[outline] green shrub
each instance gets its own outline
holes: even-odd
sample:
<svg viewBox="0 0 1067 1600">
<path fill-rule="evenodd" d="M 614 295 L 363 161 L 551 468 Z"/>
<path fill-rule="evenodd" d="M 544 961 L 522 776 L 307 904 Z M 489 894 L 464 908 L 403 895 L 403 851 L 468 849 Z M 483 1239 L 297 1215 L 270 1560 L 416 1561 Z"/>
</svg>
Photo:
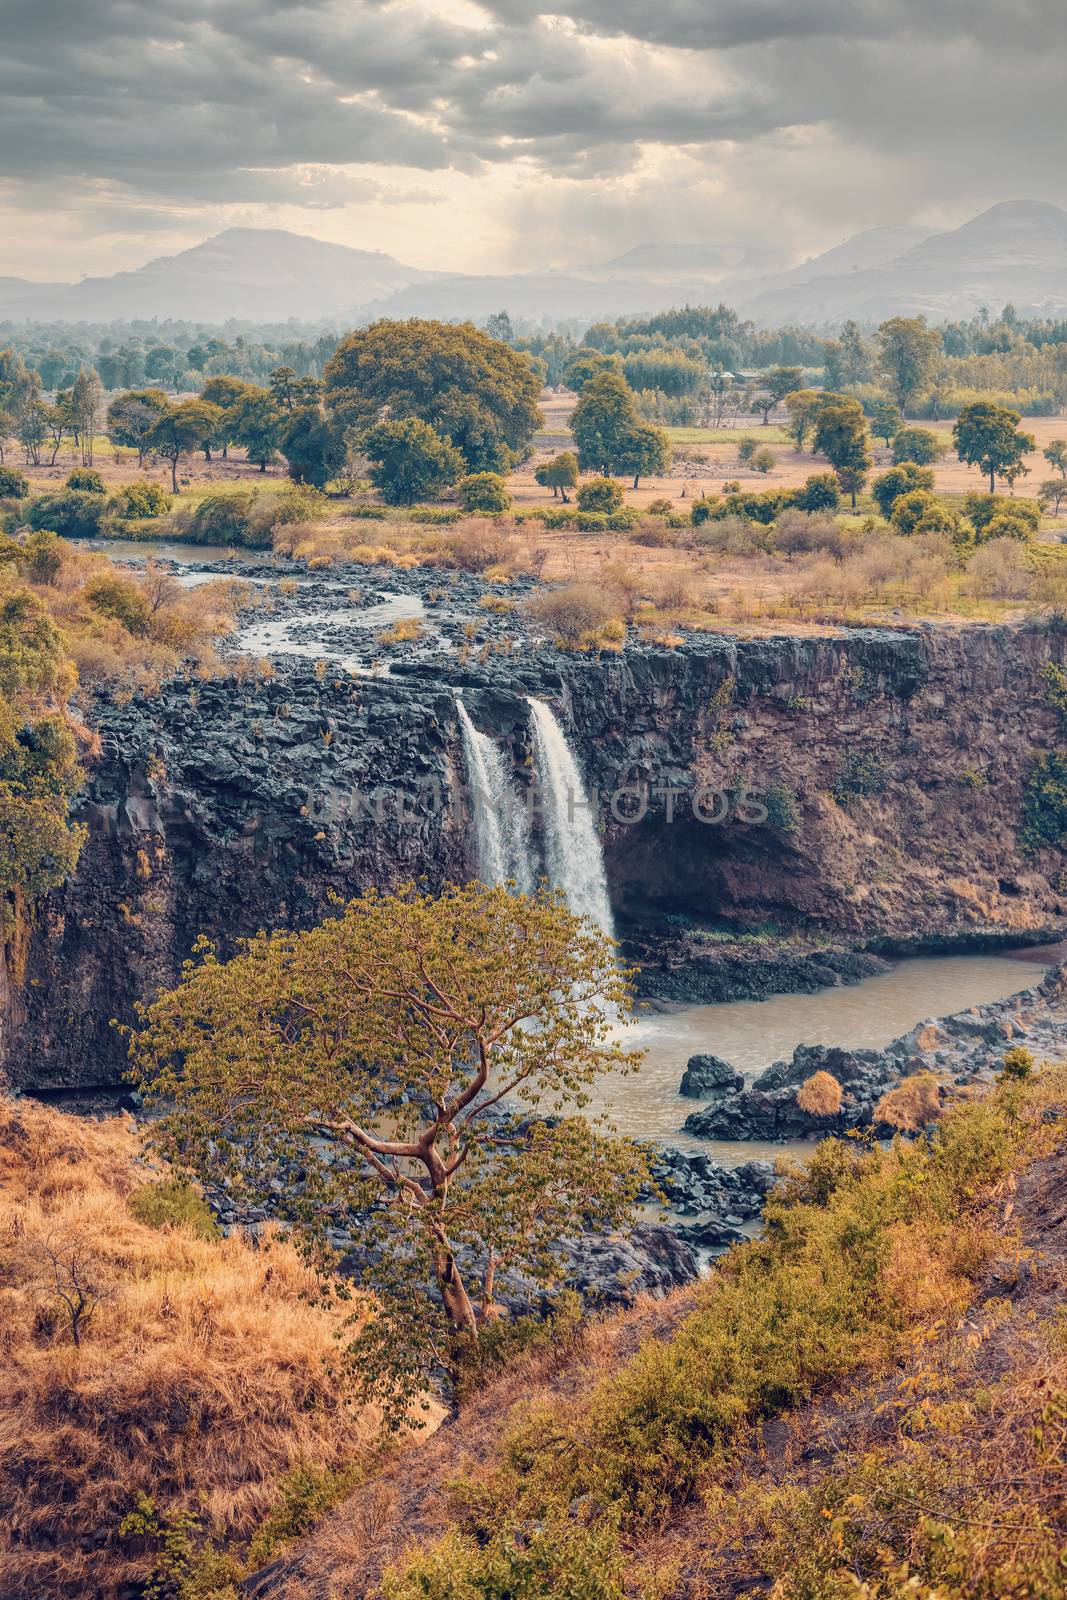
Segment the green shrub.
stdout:
<svg viewBox="0 0 1067 1600">
<path fill-rule="evenodd" d="M 90 468 L 79 468 L 72 471 L 65 481 L 67 488 L 80 491 L 97 494 L 106 494 L 105 484 L 99 472 Z"/>
<path fill-rule="evenodd" d="M 143 519 L 155 518 L 166 514 L 171 509 L 172 497 L 160 484 L 142 479 L 122 486 L 118 492 L 119 514 L 125 517 Z"/>
<path fill-rule="evenodd" d="M 311 1530 L 332 1507 L 353 1493 L 364 1476 L 364 1469 L 357 1466 L 335 1470 L 302 1463 L 293 1468 L 280 1480 L 280 1501 L 267 1515 L 253 1536 L 247 1553 L 246 1568 L 255 1570 L 264 1565 L 283 1547 Z"/>
<path fill-rule="evenodd" d="M 1032 763 L 1024 781 L 1023 790 L 1022 819 L 1019 837 L 1024 848 L 1031 851 L 1060 846 L 1067 837 L 1067 753 L 1051 752 L 1040 757 Z"/>
<path fill-rule="evenodd" d="M 623 499 L 621 486 L 613 479 L 603 476 L 594 478 L 578 486 L 576 498 L 580 511 L 587 512 L 614 513 L 622 507 Z"/>
<path fill-rule="evenodd" d="M 934 475 L 932 469 L 910 462 L 902 462 L 875 478 L 871 486 L 871 492 L 883 517 L 888 520 L 898 499 L 915 491 L 932 492 L 934 487 Z"/>
<path fill-rule="evenodd" d="M 453 508 L 420 506 L 413 509 L 408 514 L 411 521 L 422 525 L 437 526 L 447 526 L 457 523 L 465 515 L 462 510 Z"/>
<path fill-rule="evenodd" d="M 881 757 L 875 753 L 852 750 L 846 754 L 837 780 L 831 792 L 838 804 L 846 804 L 853 797 L 869 796 L 880 793 L 885 787 L 885 773 Z"/>
<path fill-rule="evenodd" d="M 788 833 L 794 833 L 798 831 L 801 819 L 801 812 L 798 797 L 795 791 L 782 782 L 776 782 L 763 791 L 761 797 L 762 803 L 767 812 L 766 826 Z"/>
<path fill-rule="evenodd" d="M 147 1226 L 158 1229 L 169 1226 L 188 1228 L 199 1239 L 214 1239 L 222 1236 L 213 1214 L 201 1195 L 187 1183 L 177 1177 L 161 1181 L 146 1183 L 133 1191 L 128 1200 L 129 1209 L 136 1219 Z"/>
<path fill-rule="evenodd" d="M 823 472 L 810 475 L 800 489 L 794 492 L 794 505 L 798 510 L 811 513 L 821 511 L 836 511 L 840 503 L 840 490 L 836 475 L 832 472 Z"/>
<path fill-rule="evenodd" d="M 893 438 L 892 453 L 894 463 L 898 465 L 908 461 L 920 466 L 930 466 L 939 460 L 944 452 L 944 447 L 940 437 L 930 430 L 909 425 L 899 429 Z"/>
<path fill-rule="evenodd" d="M 1040 527 L 1041 511 L 1037 502 L 1027 499 L 980 493 L 972 493 L 967 496 L 965 502 L 965 515 L 971 523 L 981 541 L 998 536 L 989 532 L 990 525 L 998 518 L 1005 517 L 1024 523 L 1034 535 Z"/>
<path fill-rule="evenodd" d="M 101 536 L 106 531 L 108 504 L 106 497 L 97 493 L 66 489 L 58 492 L 40 495 L 30 501 L 24 514 L 32 529 L 47 529 L 65 538 L 81 538 Z"/>
<path fill-rule="evenodd" d="M 758 472 L 762 474 L 770 473 L 774 468 L 777 462 L 777 457 L 771 449 L 764 447 L 755 452 L 751 459 L 751 465 Z"/>
<path fill-rule="evenodd" d="M 1030 1051 L 1020 1045 L 1007 1050 L 1003 1058 L 1000 1078 L 1022 1081 L 1032 1078 L 1036 1069 L 1034 1058 Z"/>
<path fill-rule="evenodd" d="M 511 506 L 512 499 L 503 476 L 493 472 L 481 472 L 468 475 L 460 479 L 457 488 L 462 506 L 467 512 L 495 514 L 506 512 Z"/>
<path fill-rule="evenodd" d="M 355 520 L 380 521 L 387 521 L 388 513 L 384 506 L 374 505 L 358 505 L 351 508 L 348 515 Z"/>
<path fill-rule="evenodd" d="M 24 474 L 9 466 L 3 464 L 0 468 L 0 499 L 22 499 L 29 493 L 30 487 L 29 481 Z"/>
<path fill-rule="evenodd" d="M 189 535 L 193 542 L 204 544 L 246 544 L 253 510 L 258 497 L 255 491 L 227 490 L 205 495 L 193 509 L 189 525 Z"/>
</svg>

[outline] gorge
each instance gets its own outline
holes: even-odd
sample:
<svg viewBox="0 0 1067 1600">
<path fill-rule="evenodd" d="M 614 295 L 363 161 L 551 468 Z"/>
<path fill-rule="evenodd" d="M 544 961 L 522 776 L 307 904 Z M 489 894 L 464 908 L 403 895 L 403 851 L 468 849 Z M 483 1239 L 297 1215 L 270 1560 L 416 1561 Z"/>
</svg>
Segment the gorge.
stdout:
<svg viewBox="0 0 1067 1600">
<path fill-rule="evenodd" d="M 150 700 L 94 706 L 102 746 L 77 809 L 89 832 L 77 875 L 42 905 L 3 1013 L 3 1066 L 14 1086 L 44 1091 L 121 1082 L 125 1047 L 110 1021 L 131 1019 L 133 1003 L 173 979 L 201 933 L 229 951 L 235 938 L 261 927 L 307 926 L 327 912 L 331 896 L 423 878 L 431 884 L 481 874 L 527 883 L 544 872 L 603 927 L 613 918 L 648 996 L 703 1003 L 816 988 L 882 971 L 885 955 L 1032 944 L 1059 932 L 1065 908 L 1057 851 L 1026 853 L 1019 844 L 1028 772 L 1063 739 L 1043 673 L 1067 657 L 1067 634 L 1057 620 L 1018 626 L 853 629 L 772 635 L 691 634 L 675 649 L 643 644 L 600 656 L 565 654 L 506 617 L 477 611 L 487 585 L 458 573 L 446 587 L 424 568 L 389 573 L 354 566 L 323 581 L 292 562 L 244 561 L 237 570 L 272 596 L 269 617 L 253 610 L 234 646 L 274 649 L 270 672 L 171 683 Z M 419 643 L 387 643 L 381 608 L 426 617 Z M 472 616 L 486 643 L 476 660 L 459 648 Z M 475 803 L 471 823 L 455 802 L 466 790 Z M 352 583 L 362 592 L 359 607 L 337 594 Z"/>
</svg>

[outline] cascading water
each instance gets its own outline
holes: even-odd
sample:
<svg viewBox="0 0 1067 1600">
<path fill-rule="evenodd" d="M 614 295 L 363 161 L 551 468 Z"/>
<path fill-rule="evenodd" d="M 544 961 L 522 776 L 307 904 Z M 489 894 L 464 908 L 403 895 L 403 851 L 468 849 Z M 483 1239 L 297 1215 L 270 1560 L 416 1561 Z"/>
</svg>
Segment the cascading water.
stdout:
<svg viewBox="0 0 1067 1600">
<path fill-rule="evenodd" d="M 513 796 L 508 765 L 503 754 L 489 737 L 475 728 L 461 696 L 457 694 L 456 704 L 466 763 L 471 806 L 475 828 L 479 876 L 486 885 L 500 885 L 512 880 L 521 891 L 532 886 L 528 832 L 525 813 L 521 812 Z"/>
<path fill-rule="evenodd" d="M 601 848 L 580 771 L 556 717 L 547 703 L 529 696 L 533 726 L 535 759 L 543 816 L 546 862 L 549 879 L 563 891 L 572 912 L 589 917 L 608 935 L 613 935 L 613 922 Z"/>
</svg>

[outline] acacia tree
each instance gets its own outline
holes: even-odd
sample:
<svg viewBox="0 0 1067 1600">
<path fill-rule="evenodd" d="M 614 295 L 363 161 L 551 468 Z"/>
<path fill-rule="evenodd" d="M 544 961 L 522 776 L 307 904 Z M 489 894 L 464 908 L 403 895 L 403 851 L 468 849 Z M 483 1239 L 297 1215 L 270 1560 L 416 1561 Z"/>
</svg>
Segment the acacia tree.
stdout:
<svg viewBox="0 0 1067 1600">
<path fill-rule="evenodd" d="M 752 413 L 762 415 L 762 425 L 768 425 L 770 412 L 783 402 L 787 395 L 798 390 L 803 376 L 802 368 L 777 366 L 771 369 L 763 378 L 760 391 L 753 400 L 751 406 Z"/>
<path fill-rule="evenodd" d="M 1036 448 L 1035 436 L 1019 432 L 1020 412 L 983 400 L 963 408 L 953 428 L 953 437 L 959 459 L 966 464 L 977 466 L 989 477 L 989 494 L 996 494 L 996 475 L 1007 477 L 1012 484 L 1021 473 L 1028 471 L 1022 463 L 1023 455 Z"/>
<path fill-rule="evenodd" d="M 637 1065 L 617 1041 L 617 1011 L 630 1005 L 630 988 L 600 930 L 572 914 L 555 890 L 525 896 L 473 883 L 433 898 L 408 885 L 393 896 L 369 892 L 308 933 L 260 933 L 224 964 L 204 942 L 179 987 L 141 1010 L 142 1028 L 130 1036 L 136 1075 L 151 1100 L 173 1106 L 161 1125 L 160 1142 L 169 1159 L 205 1181 L 227 1181 L 233 1195 L 276 1205 L 286 1191 L 296 1236 L 329 1290 L 338 1290 L 329 1231 L 358 1215 L 363 1287 L 376 1297 L 373 1313 L 364 1305 L 350 1355 L 363 1391 L 397 1407 L 424 1385 L 430 1367 L 444 1365 L 454 1377 L 477 1356 L 481 1330 L 498 1312 L 493 1291 L 499 1272 L 512 1267 L 546 1286 L 560 1277 L 553 1246 L 571 1230 L 617 1224 L 628 1214 L 646 1169 L 637 1147 L 598 1131 L 579 1112 L 600 1074 Z"/>
<path fill-rule="evenodd" d="M 165 394 L 158 387 L 126 392 L 115 397 L 109 405 L 106 416 L 106 423 L 109 435 L 114 442 L 137 450 L 139 467 L 143 469 L 145 460 L 151 449 L 150 440 L 152 432 L 162 415 L 169 409 L 170 403 Z"/>
<path fill-rule="evenodd" d="M 178 493 L 177 473 L 178 463 L 183 455 L 201 447 L 216 434 L 222 422 L 223 414 L 220 408 L 200 400 L 190 400 L 168 408 L 161 416 L 153 428 L 148 441 L 151 448 L 171 464 L 173 493 Z"/>
</svg>

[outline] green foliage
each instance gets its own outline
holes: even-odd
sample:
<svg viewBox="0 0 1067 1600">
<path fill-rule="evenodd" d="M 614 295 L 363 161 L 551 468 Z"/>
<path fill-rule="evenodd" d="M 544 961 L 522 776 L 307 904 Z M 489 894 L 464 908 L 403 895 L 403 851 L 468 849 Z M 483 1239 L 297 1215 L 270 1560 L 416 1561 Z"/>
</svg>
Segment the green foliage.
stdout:
<svg viewBox="0 0 1067 1600">
<path fill-rule="evenodd" d="M 74 674 L 59 633 L 41 600 L 28 590 L 16 590 L 0 598 L 0 894 L 29 902 L 61 883 L 77 863 L 85 830 L 68 822 L 68 803 L 82 781 L 73 737 L 62 716 L 62 707 L 74 684 Z"/>
<path fill-rule="evenodd" d="M 1044 698 L 1059 716 L 1063 727 L 1067 730 L 1067 671 L 1054 662 L 1048 662 L 1042 671 L 1042 675 L 1045 685 Z"/>
<path fill-rule="evenodd" d="M 281 1548 L 308 1532 L 337 1504 L 355 1491 L 365 1474 L 361 1466 L 338 1469 L 322 1468 L 302 1462 L 290 1470 L 280 1481 L 280 1499 L 256 1530 L 247 1551 L 245 1565 L 248 1570 L 257 1570 L 273 1558 Z"/>
<path fill-rule="evenodd" d="M 577 447 L 580 470 L 631 477 L 636 487 L 640 477 L 666 471 L 672 455 L 668 438 L 662 431 L 642 422 L 637 414 L 635 399 L 621 371 L 605 370 L 594 376 L 585 384 L 571 420 L 571 428 Z"/>
<path fill-rule="evenodd" d="M 424 421 L 414 416 L 402 420 L 379 423 L 361 436 L 361 446 L 371 462 L 371 481 L 389 504 L 408 505 L 433 497 L 456 482 L 463 470 L 463 457 L 447 438 L 442 438 Z"/>
<path fill-rule="evenodd" d="M 285 426 L 285 416 L 269 390 L 249 386 L 245 394 L 234 407 L 228 427 L 234 441 L 245 449 L 248 460 L 260 466 L 261 472 L 275 460 Z"/>
<path fill-rule="evenodd" d="M 194 543 L 245 545 L 252 523 L 252 513 L 258 498 L 254 491 L 230 489 L 216 492 L 202 497 L 195 506 L 189 524 L 189 536 Z"/>
<path fill-rule="evenodd" d="M 1023 783 L 1022 816 L 1019 838 L 1023 848 L 1029 851 L 1060 847 L 1067 838 L 1067 754 L 1056 751 L 1039 756 L 1031 765 Z"/>
<path fill-rule="evenodd" d="M 554 1244 L 571 1230 L 615 1225 L 625 1220 L 647 1167 L 637 1147 L 597 1132 L 579 1113 L 600 1074 L 636 1065 L 616 1039 L 617 1009 L 629 1006 L 630 988 L 600 930 L 573 916 L 555 891 L 523 896 L 475 884 L 431 897 L 408 886 L 395 895 L 369 893 L 308 933 L 257 934 L 226 964 L 202 945 L 199 964 L 187 964 L 181 986 L 141 1010 L 142 1028 L 130 1038 L 135 1072 L 151 1099 L 173 1107 L 157 1126 L 162 1151 L 181 1169 L 277 1208 L 276 1175 L 297 1165 L 305 1178 L 288 1202 L 297 1236 L 329 1292 L 350 1293 L 334 1276 L 329 1227 L 338 1210 L 360 1215 L 367 1287 L 376 1295 L 376 1316 L 362 1323 L 348 1353 L 360 1388 L 399 1422 L 434 1368 L 460 1374 L 476 1351 L 481 1323 L 492 1313 L 494 1275 L 515 1268 L 548 1287 L 560 1278 Z M 558 1121 L 531 1120 L 530 1111 L 551 1106 Z"/>
<path fill-rule="evenodd" d="M 435 506 L 417 506 L 409 514 L 410 520 L 415 523 L 431 526 L 451 526 L 462 520 L 463 511 L 454 508 Z"/>
<path fill-rule="evenodd" d="M 1024 1081 L 1032 1078 L 1036 1070 L 1036 1065 L 1032 1053 L 1023 1046 L 1015 1046 L 1005 1052 L 1002 1062 L 1000 1077 L 1009 1080 Z"/>
<path fill-rule="evenodd" d="M 838 777 L 831 792 L 838 804 L 847 805 L 852 798 L 870 796 L 880 793 L 884 788 L 886 779 L 882 759 L 877 753 L 851 750 L 846 754 Z"/>
<path fill-rule="evenodd" d="M 143 1492 L 138 1492 L 133 1509 L 121 1520 L 119 1537 L 150 1541 L 157 1546 L 157 1558 L 147 1582 L 139 1590 L 145 1600 L 238 1600 L 241 1571 L 236 1561 L 215 1549 L 206 1541 L 201 1518 L 194 1513 L 182 1511 L 168 1517 L 161 1513 L 153 1499 Z"/>
<path fill-rule="evenodd" d="M 879 367 L 891 388 L 902 415 L 906 415 L 909 403 L 930 381 L 942 352 L 941 334 L 927 328 L 923 318 L 894 317 L 878 328 Z"/>
<path fill-rule="evenodd" d="M 917 1332 L 940 1320 L 955 1321 L 997 1242 L 996 1229 L 979 1224 L 974 1209 L 1032 1149 L 1044 1102 L 1038 1085 L 1001 1084 L 988 1099 L 952 1110 L 930 1139 L 861 1151 L 830 1139 L 768 1200 L 765 1237 L 731 1252 L 702 1291 L 699 1304 L 668 1340 L 649 1338 L 624 1368 L 607 1373 L 589 1393 L 514 1412 L 497 1472 L 455 1490 L 457 1525 L 445 1538 L 390 1572 L 383 1590 L 389 1600 L 522 1596 L 526 1600 L 593 1593 L 618 1600 L 631 1589 L 623 1541 L 631 1534 L 656 1530 L 682 1503 L 714 1491 L 737 1471 L 737 1448 L 750 1446 L 755 1425 L 860 1370 L 889 1368 L 912 1348 Z M 805 1600 L 827 1600 L 836 1589 L 803 1590 Z M 549 1556 L 544 1565 L 523 1560 L 536 1547 Z"/>
<path fill-rule="evenodd" d="M 481 512 L 489 514 L 503 513 L 511 507 L 512 499 L 503 477 L 493 471 L 467 475 L 459 480 L 457 488 L 463 508 L 469 512 Z"/>
<path fill-rule="evenodd" d="M 609 514 L 618 510 L 623 504 L 622 490 L 619 484 L 610 477 L 602 476 L 592 479 L 582 484 L 578 490 L 577 501 L 580 510 L 584 512 L 601 512 Z"/>
<path fill-rule="evenodd" d="M 165 1180 L 146 1183 L 133 1191 L 128 1200 L 129 1209 L 135 1218 L 149 1227 L 159 1229 L 169 1226 L 186 1228 L 200 1239 L 220 1239 L 221 1233 L 211 1209 L 193 1186 L 181 1178 L 170 1178 Z"/>
<path fill-rule="evenodd" d="M 882 439 L 887 446 L 891 444 L 902 425 L 899 411 L 893 403 L 884 399 L 879 399 L 872 405 L 870 413 L 872 431 L 875 436 Z"/>
<path fill-rule="evenodd" d="M 0 499 L 22 499 L 29 493 L 30 487 L 29 481 L 24 474 L 9 466 L 0 465 Z"/>
<path fill-rule="evenodd" d="M 961 535 L 962 525 L 959 516 L 929 491 L 914 491 L 900 496 L 894 502 L 890 519 L 894 527 L 902 534 L 943 533 L 953 537 Z"/>
<path fill-rule="evenodd" d="M 147 632 L 150 615 L 149 601 L 141 588 L 134 582 L 114 571 L 90 578 L 84 589 L 85 600 L 94 611 L 114 619 L 131 635 L 142 636 Z"/>
<path fill-rule="evenodd" d="M 97 470 L 89 468 L 77 468 L 72 471 L 65 480 L 68 489 L 103 495 L 106 491 L 103 479 Z"/>
<path fill-rule="evenodd" d="M 322 490 L 343 470 L 347 454 L 346 438 L 342 428 L 318 406 L 305 406 L 292 411 L 280 431 L 277 443 L 286 459 L 290 476 L 299 483 L 306 483 Z"/>
<path fill-rule="evenodd" d="M 765 474 L 771 472 L 776 464 L 777 458 L 772 450 L 765 447 L 756 451 L 752 457 L 751 464 L 756 471 Z"/>
<path fill-rule="evenodd" d="M 579 473 L 578 459 L 574 452 L 564 450 L 537 467 L 534 474 L 535 480 L 540 486 L 552 488 L 554 497 L 560 494 L 565 501 L 568 497 L 567 490 L 572 489 L 577 485 Z"/>
<path fill-rule="evenodd" d="M 892 439 L 892 452 L 894 464 L 912 462 L 922 466 L 930 466 L 937 462 L 943 453 L 943 447 L 940 439 L 933 431 L 919 427 L 907 426 L 898 428 Z"/>
<path fill-rule="evenodd" d="M 106 419 L 109 435 L 114 443 L 137 450 L 139 464 L 143 465 L 145 457 L 151 450 L 151 436 L 159 420 L 170 408 L 170 401 L 158 387 L 139 390 L 133 390 L 117 395 L 109 405 Z"/>
<path fill-rule="evenodd" d="M 32 529 L 47 529 L 65 538 L 99 537 L 106 529 L 108 507 L 106 498 L 100 494 L 74 489 L 66 489 L 37 496 L 30 500 L 25 509 L 25 517 Z"/>
<path fill-rule="evenodd" d="M 1040 525 L 1041 512 L 1036 502 L 1027 499 L 980 493 L 967 495 L 965 502 L 965 514 L 973 526 L 980 543 L 995 537 L 1031 537 L 1037 533 Z M 1006 523 L 1017 525 L 1027 531 L 1022 533 L 1006 527 Z M 990 531 L 995 523 L 1003 530 L 999 534 Z"/>
<path fill-rule="evenodd" d="M 800 489 L 794 492 L 793 503 L 800 510 L 811 513 L 821 511 L 837 511 L 840 501 L 840 489 L 835 473 L 824 472 L 810 475 Z"/>
<path fill-rule="evenodd" d="M 991 495 L 996 493 L 996 476 L 1008 476 L 1023 469 L 1021 465 L 1023 455 L 1037 446 L 1034 436 L 1018 432 L 1020 417 L 1018 412 L 988 401 L 981 401 L 965 407 L 961 412 L 953 428 L 953 439 L 961 462 L 979 467 L 989 478 Z"/>
<path fill-rule="evenodd" d="M 932 470 L 910 462 L 903 462 L 876 477 L 871 486 L 871 492 L 884 518 L 889 519 L 897 500 L 906 495 L 916 492 L 932 493 L 934 486 L 934 475 Z"/>
<path fill-rule="evenodd" d="M 160 485 L 149 480 L 138 480 L 122 486 L 118 492 L 119 514 L 125 517 L 140 519 L 155 518 L 166 514 L 171 509 L 172 499 Z"/>
<path fill-rule="evenodd" d="M 206 445 L 218 432 L 223 423 L 225 413 L 218 407 L 198 399 L 185 401 L 162 411 L 147 437 L 147 446 L 171 463 L 173 493 L 178 493 L 177 476 L 178 464 L 183 456 Z"/>
<path fill-rule="evenodd" d="M 326 407 L 342 426 L 363 430 L 375 423 L 386 406 L 390 425 L 406 420 L 419 420 L 460 454 L 461 461 L 447 481 L 452 483 L 465 472 L 506 472 L 525 452 L 542 419 L 537 405 L 539 383 L 525 356 L 471 325 L 412 319 L 402 322 L 380 321 L 343 338 L 325 369 Z"/>
<path fill-rule="evenodd" d="M 797 792 L 781 781 L 772 784 L 761 792 L 761 802 L 767 812 L 766 826 L 791 834 L 798 831 L 801 819 L 801 811 Z"/>
</svg>

